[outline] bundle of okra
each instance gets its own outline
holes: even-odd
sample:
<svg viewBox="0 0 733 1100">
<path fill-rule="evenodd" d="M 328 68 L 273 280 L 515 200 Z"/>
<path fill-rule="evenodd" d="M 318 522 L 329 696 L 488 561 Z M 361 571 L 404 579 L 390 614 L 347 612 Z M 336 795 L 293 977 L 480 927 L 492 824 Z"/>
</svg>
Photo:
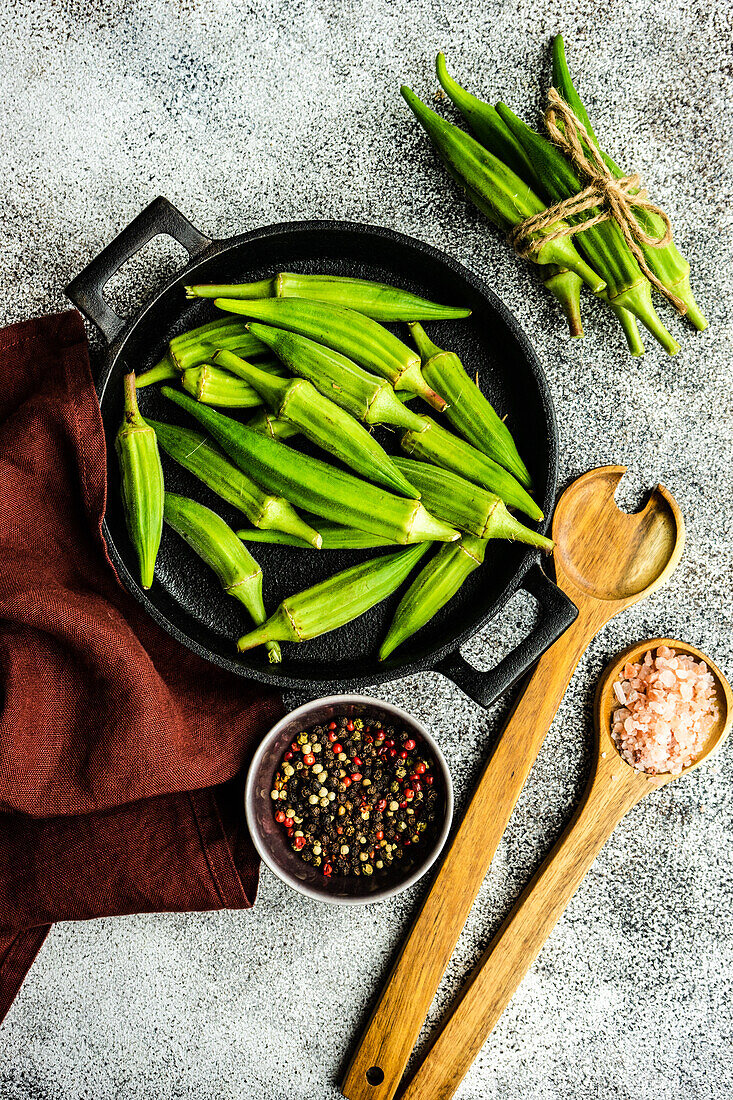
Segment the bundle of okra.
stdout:
<svg viewBox="0 0 733 1100">
<path fill-rule="evenodd" d="M 480 211 L 506 232 L 518 251 L 541 268 L 543 282 L 560 304 L 573 337 L 583 336 L 579 296 L 583 282 L 609 307 L 620 322 L 631 354 L 637 357 L 645 352 L 636 321 L 641 321 L 671 356 L 680 348 L 658 316 L 652 302 L 652 283 L 700 331 L 708 325 L 692 294 L 689 279 L 690 266 L 672 242 L 666 214 L 647 200 L 635 177 L 630 177 L 603 151 L 568 71 L 561 35 L 553 43 L 553 86 L 549 100 L 560 108 L 563 121 L 554 128 L 552 141 L 530 128 L 503 103 L 492 106 L 469 93 L 449 75 L 443 54 L 437 54 L 436 73 L 443 90 L 462 114 L 474 138 L 429 109 L 407 86 L 400 91 L 451 174 Z M 569 212 L 583 203 L 567 204 L 600 178 L 596 205 L 592 188 L 588 207 L 562 217 L 542 217 L 543 212 L 561 203 Z M 609 184 L 626 209 L 625 218 L 609 217 Z M 564 141 L 569 125 L 575 132 L 576 143 Z M 570 228 L 593 221 L 583 229 Z M 555 114 L 547 116 L 548 127 Z"/>
<path fill-rule="evenodd" d="M 264 643 L 271 662 L 281 661 L 279 641 L 302 642 L 345 625 L 395 592 L 434 543 L 439 545 L 404 593 L 378 654 L 381 660 L 427 623 L 483 562 L 489 538 L 516 540 L 549 552 L 552 542 L 514 517 L 511 508 L 538 522 L 544 515 L 530 494 L 531 480 L 507 426 L 466 372 L 457 354 L 436 347 L 419 322 L 468 317 L 469 309 L 440 305 L 392 286 L 359 279 L 283 273 L 258 283 L 188 286 L 188 297 L 211 298 L 221 311 L 249 319 L 245 322 L 225 316 L 172 339 L 163 360 L 136 380 L 133 372 L 125 378 L 124 417 L 117 439 L 126 522 L 139 562 L 142 588 L 151 587 L 164 521 L 215 571 L 225 591 L 245 605 L 255 627 L 237 641 L 240 652 Z M 243 543 L 266 542 L 320 550 L 406 546 L 363 562 L 284 600 L 269 618 L 264 608 L 261 569 Z M 196 501 L 165 491 L 159 447 L 253 524 L 235 533 L 215 512 Z M 144 419 L 137 405 L 137 388 L 179 377 L 183 388 L 163 387 L 163 395 L 192 415 L 207 432 Z M 397 432 L 404 457 L 389 456 L 370 432 L 381 423 Z M 444 415 L 450 428 L 407 407 L 416 396 Z M 295 448 L 289 440 L 300 435 L 337 461 L 337 465 Z M 379 322 L 408 321 L 415 351 Z M 213 406 L 259 410 L 244 424 L 218 411 Z"/>
</svg>

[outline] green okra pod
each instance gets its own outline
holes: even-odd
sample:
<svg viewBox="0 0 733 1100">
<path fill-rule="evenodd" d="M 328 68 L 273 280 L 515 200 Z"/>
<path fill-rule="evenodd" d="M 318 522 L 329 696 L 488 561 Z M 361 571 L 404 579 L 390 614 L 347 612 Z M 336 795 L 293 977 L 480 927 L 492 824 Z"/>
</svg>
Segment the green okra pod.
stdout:
<svg viewBox="0 0 733 1100">
<path fill-rule="evenodd" d="M 161 393 L 187 410 L 205 427 L 234 462 L 266 490 L 283 496 L 297 506 L 324 518 L 383 536 L 401 544 L 429 541 L 451 541 L 459 537 L 456 530 L 431 516 L 418 501 L 396 496 L 385 490 L 319 459 L 295 450 L 286 444 L 254 431 L 206 406 L 200 405 L 187 395 L 164 386 Z"/>
<path fill-rule="evenodd" d="M 410 430 L 402 435 L 400 443 L 406 454 L 419 458 L 456 473 L 497 495 L 508 505 L 518 509 L 534 520 L 540 520 L 544 517 L 542 511 L 523 486 L 504 468 L 482 452 L 438 424 L 431 417 L 423 417 L 423 428 L 419 431 Z"/>
<path fill-rule="evenodd" d="M 378 656 L 380 661 L 384 660 L 401 644 L 429 622 L 437 613 L 457 592 L 470 574 L 483 563 L 487 545 L 486 540 L 466 534 L 457 542 L 443 545 L 421 570 L 402 597 L 387 633 L 380 647 Z"/>
<path fill-rule="evenodd" d="M 162 534 L 164 487 L 162 467 L 154 430 L 145 421 L 138 409 L 134 371 L 124 377 L 124 417 L 115 441 L 121 476 L 121 492 L 127 529 L 138 558 L 141 587 L 148 590 L 153 582 L 155 565 Z"/>
<path fill-rule="evenodd" d="M 224 520 L 204 505 L 179 495 L 167 492 L 164 499 L 164 519 L 188 544 L 194 551 L 216 574 L 225 592 L 243 603 L 257 627 L 266 620 L 262 591 L 262 569 Z M 276 640 L 265 642 L 270 663 L 280 663 L 282 654 Z"/>
<path fill-rule="evenodd" d="M 584 337 L 580 303 L 580 293 L 582 282 L 574 272 L 556 265 L 546 265 L 542 270 L 542 283 L 557 301 L 567 321 L 569 333 L 572 338 L 580 338 Z"/>
<path fill-rule="evenodd" d="M 427 382 L 444 395 L 448 403 L 445 414 L 454 429 L 477 448 L 511 472 L 525 488 L 531 485 L 530 475 L 518 452 L 510 431 L 475 383 L 469 377 L 460 359 L 455 353 L 441 350 L 429 338 L 420 323 L 412 323 L 409 328 L 421 357 L 423 374 Z"/>
<path fill-rule="evenodd" d="M 652 304 L 650 283 L 643 274 L 626 242 L 619 226 L 612 218 L 583 230 L 577 236 L 578 244 L 592 265 L 602 276 L 606 284 L 605 292 L 609 302 L 628 310 L 642 322 L 671 356 L 679 350 L 679 345 L 664 326 Z M 544 183 L 545 192 L 552 202 L 556 203 L 575 196 L 585 188 L 573 166 L 556 145 L 534 131 L 521 120 L 502 102 L 495 108 L 523 146 Z M 567 219 L 571 224 L 581 224 L 601 212 L 597 206 Z"/>
<path fill-rule="evenodd" d="M 453 472 L 427 462 L 398 458 L 394 461 L 405 474 L 414 480 L 431 512 L 457 528 L 483 539 L 495 538 L 508 539 L 539 547 L 549 553 L 553 547 L 553 541 L 525 526 L 509 513 L 500 497 Z"/>
<path fill-rule="evenodd" d="M 419 545 L 364 562 L 345 570 L 306 590 L 285 599 L 269 619 L 262 625 L 239 639 L 237 648 L 242 652 L 272 640 L 302 642 L 332 631 L 359 617 L 393 593 L 405 579 L 426 551 L 428 543 Z"/>
<path fill-rule="evenodd" d="M 463 187 L 471 201 L 496 224 L 505 230 L 509 230 L 533 215 L 545 210 L 546 206 L 527 184 L 506 165 L 473 138 L 432 111 L 409 89 L 409 88 L 402 86 L 402 95 L 425 130 L 452 177 Z M 540 265 L 551 263 L 573 270 L 595 293 L 605 287 L 604 279 L 583 259 L 570 239 L 563 237 L 546 241 L 532 259 Z M 535 236 L 540 239 L 547 235 L 546 231 L 539 231 Z"/>
<path fill-rule="evenodd" d="M 310 440 L 364 477 L 400 494 L 417 499 L 419 495 L 399 471 L 391 458 L 369 432 L 347 412 L 334 402 L 325 397 L 305 378 L 282 379 L 260 370 L 253 364 L 248 364 L 231 352 L 221 351 L 214 356 L 216 363 L 228 369 L 236 368 L 279 419 L 289 420 Z"/>
<path fill-rule="evenodd" d="M 217 298 L 214 303 L 218 308 L 309 337 L 347 356 L 361 366 L 388 379 L 396 389 L 418 394 L 441 412 L 446 402 L 427 385 L 421 374 L 419 357 L 392 333 L 377 322 L 355 311 L 336 305 L 293 298 L 280 298 L 244 301 L 231 299 Z"/>
<path fill-rule="evenodd" d="M 169 344 L 168 354 L 174 367 L 180 372 L 210 360 L 214 352 L 219 349 L 234 350 L 242 356 L 251 359 L 260 359 L 269 355 L 267 349 L 248 332 L 246 324 L 227 318 L 218 318 L 212 322 L 209 322 L 172 339 Z"/>
<path fill-rule="evenodd" d="M 241 378 L 210 363 L 206 363 L 199 366 L 186 369 L 181 376 L 181 383 L 184 389 L 198 401 L 204 404 L 223 407 L 242 408 L 250 408 L 262 405 L 262 398 L 254 388 Z"/>
<path fill-rule="evenodd" d="M 693 295 L 689 280 L 690 265 L 673 242 L 661 247 L 653 247 L 640 242 L 640 246 L 649 267 L 664 286 L 682 300 L 687 308 L 686 316 L 698 330 L 704 330 L 708 324 Z M 601 148 L 581 99 L 573 84 L 567 64 L 562 35 L 556 35 L 553 44 L 553 85 L 583 125 L 607 166 L 618 180 L 627 174 Z M 635 208 L 634 215 L 641 228 L 650 236 L 659 239 L 664 235 L 665 225 L 656 213 L 642 208 Z"/>
<path fill-rule="evenodd" d="M 148 424 L 153 428 L 160 447 L 175 461 L 195 476 L 221 498 L 243 513 L 250 522 L 260 529 L 285 533 L 316 549 L 321 547 L 320 533 L 303 520 L 287 500 L 264 491 L 249 477 L 229 461 L 218 447 L 203 435 L 190 429 L 149 420 Z"/>
<path fill-rule="evenodd" d="M 322 540 L 322 550 L 367 549 L 395 545 L 392 540 L 366 532 L 321 520 L 318 524 L 318 532 Z M 266 531 L 254 529 L 242 529 L 237 531 L 238 537 L 245 541 L 308 548 L 309 544 L 293 535 L 283 533 L 279 531 Z"/>
<path fill-rule="evenodd" d="M 293 297 L 324 302 L 349 308 L 380 322 L 468 318 L 472 310 L 461 307 L 442 305 L 391 285 L 364 279 L 327 275 L 313 275 L 281 272 L 271 278 L 243 284 L 207 284 L 185 287 L 187 297 L 246 299 Z"/>
<path fill-rule="evenodd" d="M 248 326 L 251 333 L 270 348 L 292 373 L 307 379 L 324 395 L 339 405 L 358 420 L 368 424 L 386 424 L 404 428 L 419 427 L 417 414 L 406 408 L 388 380 L 368 372 L 341 353 L 297 333 L 252 322 Z"/>
</svg>

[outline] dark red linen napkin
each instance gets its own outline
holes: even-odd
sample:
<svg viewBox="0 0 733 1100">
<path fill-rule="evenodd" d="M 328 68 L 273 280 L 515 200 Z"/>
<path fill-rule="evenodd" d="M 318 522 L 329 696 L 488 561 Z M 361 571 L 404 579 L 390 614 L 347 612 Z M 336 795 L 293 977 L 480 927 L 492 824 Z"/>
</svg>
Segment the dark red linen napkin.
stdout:
<svg viewBox="0 0 733 1100">
<path fill-rule="evenodd" d="M 202 910 L 251 907 L 257 890 L 258 862 L 242 819 L 242 776 L 250 751 L 283 710 L 278 696 L 206 664 L 164 634 L 120 586 L 107 556 L 100 528 L 106 500 L 105 443 L 81 316 L 73 311 L 9 327 L 0 334 L 0 1021 L 8 1009 L 52 922 L 137 912 Z"/>
</svg>

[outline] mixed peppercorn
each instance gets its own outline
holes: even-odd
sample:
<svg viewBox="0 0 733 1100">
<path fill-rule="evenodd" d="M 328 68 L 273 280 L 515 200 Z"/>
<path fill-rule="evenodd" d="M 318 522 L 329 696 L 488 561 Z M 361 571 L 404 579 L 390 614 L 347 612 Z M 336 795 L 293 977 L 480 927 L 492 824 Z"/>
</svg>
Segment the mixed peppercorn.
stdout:
<svg viewBox="0 0 733 1100">
<path fill-rule="evenodd" d="M 276 773 L 271 792 L 275 817 L 290 839 L 291 847 L 302 860 L 321 870 L 324 876 L 370 875 L 384 871 L 396 860 L 404 860 L 412 845 L 424 846 L 438 831 L 442 793 L 439 773 L 424 740 L 417 734 L 386 726 L 374 717 L 344 717 L 299 733 L 290 745 Z"/>
</svg>

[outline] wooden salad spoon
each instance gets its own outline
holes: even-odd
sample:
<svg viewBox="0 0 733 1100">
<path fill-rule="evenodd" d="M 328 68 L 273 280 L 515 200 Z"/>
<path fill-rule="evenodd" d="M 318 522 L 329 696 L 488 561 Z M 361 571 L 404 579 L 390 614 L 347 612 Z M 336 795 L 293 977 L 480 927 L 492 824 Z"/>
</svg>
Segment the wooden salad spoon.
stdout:
<svg viewBox="0 0 733 1100">
<path fill-rule="evenodd" d="M 585 473 L 567 488 L 558 502 L 553 520 L 554 558 L 557 583 L 578 607 L 578 618 L 544 654 L 512 711 L 468 805 L 463 820 L 448 847 L 438 873 L 403 944 L 346 1071 L 341 1091 L 350 1100 L 391 1100 L 396 1091 L 433 998 L 514 807 L 579 660 L 598 630 L 616 614 L 642 599 L 667 580 L 680 560 L 684 541 L 684 522 L 673 496 L 661 485 L 652 491 L 645 507 L 635 515 L 620 511 L 613 497 L 627 468 L 608 465 Z"/>
<path fill-rule="evenodd" d="M 629 647 L 609 664 L 598 685 L 595 701 L 595 742 L 591 773 L 582 801 L 562 835 L 519 899 L 464 986 L 434 1042 L 422 1060 L 401 1100 L 447 1100 L 452 1096 L 604 844 L 625 814 L 648 794 L 695 769 L 722 745 L 733 723 L 733 692 L 721 671 L 698 649 L 674 639 L 658 638 Z M 619 754 L 611 735 L 611 713 L 619 705 L 612 688 L 627 662 L 641 661 L 645 653 L 662 645 L 705 662 L 714 679 L 718 716 L 697 759 L 678 774 L 651 775 L 633 769 Z"/>
</svg>

